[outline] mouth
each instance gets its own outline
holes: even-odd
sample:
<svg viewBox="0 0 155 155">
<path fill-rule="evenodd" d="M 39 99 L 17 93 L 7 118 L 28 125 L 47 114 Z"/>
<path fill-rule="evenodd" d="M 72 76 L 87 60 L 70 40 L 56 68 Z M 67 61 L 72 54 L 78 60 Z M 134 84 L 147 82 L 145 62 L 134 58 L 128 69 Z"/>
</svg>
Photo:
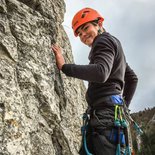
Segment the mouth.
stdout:
<svg viewBox="0 0 155 155">
<path fill-rule="evenodd" d="M 91 38 L 90 34 L 88 37 L 87 35 L 84 41 L 86 42 L 89 38 Z"/>
</svg>

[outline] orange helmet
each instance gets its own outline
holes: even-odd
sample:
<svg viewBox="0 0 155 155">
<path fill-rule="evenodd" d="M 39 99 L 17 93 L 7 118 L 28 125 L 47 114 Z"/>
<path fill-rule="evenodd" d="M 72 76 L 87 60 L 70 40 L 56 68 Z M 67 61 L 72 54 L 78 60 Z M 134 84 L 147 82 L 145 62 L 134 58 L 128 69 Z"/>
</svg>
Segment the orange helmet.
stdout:
<svg viewBox="0 0 155 155">
<path fill-rule="evenodd" d="M 85 8 L 76 13 L 74 17 L 73 18 L 72 22 L 72 26 L 74 33 L 75 36 L 77 36 L 76 30 L 82 25 L 86 23 L 91 21 L 98 20 L 99 23 L 101 23 L 105 20 L 104 19 L 96 10 L 89 8 Z"/>
</svg>

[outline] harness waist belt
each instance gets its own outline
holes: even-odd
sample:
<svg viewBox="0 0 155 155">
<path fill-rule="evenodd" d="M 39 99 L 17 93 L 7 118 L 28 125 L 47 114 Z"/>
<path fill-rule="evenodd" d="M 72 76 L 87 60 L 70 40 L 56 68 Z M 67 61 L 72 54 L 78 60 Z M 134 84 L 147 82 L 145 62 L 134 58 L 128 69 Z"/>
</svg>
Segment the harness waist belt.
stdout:
<svg viewBox="0 0 155 155">
<path fill-rule="evenodd" d="M 121 95 L 109 95 L 111 96 L 106 96 L 99 99 L 91 105 L 91 108 L 94 109 L 99 109 L 103 107 L 104 108 L 105 107 L 114 106 L 115 104 L 119 105 L 123 105 L 123 99 Z"/>
</svg>

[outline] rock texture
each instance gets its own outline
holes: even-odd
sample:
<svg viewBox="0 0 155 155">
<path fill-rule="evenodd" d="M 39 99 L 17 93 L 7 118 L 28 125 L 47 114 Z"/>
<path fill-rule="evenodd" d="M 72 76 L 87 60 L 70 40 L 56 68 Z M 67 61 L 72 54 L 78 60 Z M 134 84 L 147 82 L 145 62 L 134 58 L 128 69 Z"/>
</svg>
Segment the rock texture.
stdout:
<svg viewBox="0 0 155 155">
<path fill-rule="evenodd" d="M 61 24 L 63 22 L 65 10 L 65 5 L 63 0 L 0 0 L 0 155 L 77 155 L 80 144 L 81 135 L 80 134 L 80 128 L 82 120 L 82 114 L 86 106 L 86 103 L 84 99 L 85 88 L 83 82 L 79 80 L 67 77 L 56 68 L 54 56 L 50 48 L 53 43 L 57 42 L 64 49 L 63 53 L 65 57 L 66 62 L 73 62 L 73 58 L 71 52 L 71 48 L 66 34 Z"/>
</svg>

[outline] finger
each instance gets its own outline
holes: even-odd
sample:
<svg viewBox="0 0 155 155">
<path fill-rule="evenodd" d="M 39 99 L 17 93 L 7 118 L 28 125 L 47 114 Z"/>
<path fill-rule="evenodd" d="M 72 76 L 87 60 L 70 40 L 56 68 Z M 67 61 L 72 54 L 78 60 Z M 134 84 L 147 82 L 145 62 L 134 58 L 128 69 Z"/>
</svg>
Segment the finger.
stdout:
<svg viewBox="0 0 155 155">
<path fill-rule="evenodd" d="M 58 47 L 60 46 L 58 44 L 54 44 L 51 46 Z"/>
<path fill-rule="evenodd" d="M 55 44 L 52 46 L 55 47 L 55 48 L 60 50 L 61 48 L 59 45 Z"/>
<path fill-rule="evenodd" d="M 54 52 L 58 51 L 59 50 L 55 47 L 53 46 L 51 47 Z"/>
</svg>

